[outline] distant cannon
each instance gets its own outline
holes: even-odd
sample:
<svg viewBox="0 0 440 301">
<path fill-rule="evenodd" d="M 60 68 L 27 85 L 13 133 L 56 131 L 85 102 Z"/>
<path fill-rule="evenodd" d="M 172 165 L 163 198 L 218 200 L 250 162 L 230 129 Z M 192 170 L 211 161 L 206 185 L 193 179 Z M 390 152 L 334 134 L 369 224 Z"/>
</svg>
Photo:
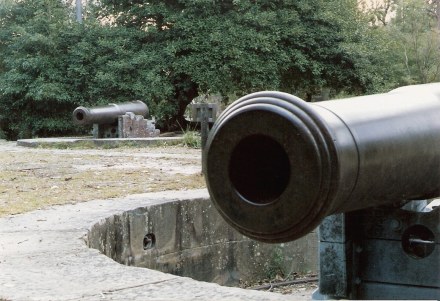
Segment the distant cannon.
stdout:
<svg viewBox="0 0 440 301">
<path fill-rule="evenodd" d="M 121 116 L 129 112 L 145 117 L 147 117 L 149 112 L 147 105 L 143 102 L 139 100 L 135 101 L 117 104 L 110 104 L 106 106 L 101 106 L 89 108 L 81 106 L 76 108 L 73 112 L 73 120 L 75 124 L 80 125 L 105 124 L 110 124 L 116 122 L 119 116 Z"/>
<path fill-rule="evenodd" d="M 106 106 L 101 106 L 88 108 L 81 106 L 76 108 L 73 112 L 72 119 L 75 124 L 80 126 L 93 125 L 93 132 L 94 138 L 116 138 L 149 137 L 156 136 L 160 133 L 155 128 L 154 121 L 149 121 L 143 118 L 148 116 L 149 111 L 147 106 L 144 102 L 137 100 L 137 101 L 115 104 L 110 104 Z"/>
<path fill-rule="evenodd" d="M 305 235 L 321 224 L 320 233 L 320 293 L 327 296 L 345 298 L 414 298 L 440 299 L 440 207 L 434 207 L 428 212 L 412 211 L 402 206 L 412 200 L 421 201 L 440 196 L 440 83 L 397 88 L 389 93 L 313 103 L 307 103 L 295 96 L 279 92 L 260 92 L 248 95 L 238 100 L 225 110 L 214 125 L 207 142 L 204 157 L 205 177 L 212 201 L 222 216 L 241 233 L 258 240 L 274 243 L 290 241 Z M 424 275 L 405 275 L 425 271 Z M 388 258 L 391 262 L 385 262 L 382 258 Z"/>
</svg>

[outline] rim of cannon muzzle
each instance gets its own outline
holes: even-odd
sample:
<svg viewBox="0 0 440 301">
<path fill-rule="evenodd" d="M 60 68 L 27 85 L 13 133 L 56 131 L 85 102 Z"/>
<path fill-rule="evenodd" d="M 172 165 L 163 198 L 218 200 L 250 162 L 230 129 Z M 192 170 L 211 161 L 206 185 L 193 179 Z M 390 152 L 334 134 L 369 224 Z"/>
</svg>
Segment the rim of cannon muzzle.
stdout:
<svg viewBox="0 0 440 301">
<path fill-rule="evenodd" d="M 256 240 L 273 243 L 290 241 L 300 237 L 315 229 L 332 208 L 330 202 L 336 190 L 335 184 L 338 179 L 338 156 L 328 129 L 311 106 L 299 98 L 289 94 L 280 92 L 258 92 L 241 98 L 228 107 L 213 127 L 207 142 L 204 159 L 206 181 L 213 203 L 225 220 L 242 233 Z"/>
<path fill-rule="evenodd" d="M 72 119 L 75 125 L 86 125 L 88 124 L 87 120 L 89 119 L 88 116 L 90 115 L 90 111 L 85 107 L 81 106 L 75 109 L 72 114 Z"/>
</svg>

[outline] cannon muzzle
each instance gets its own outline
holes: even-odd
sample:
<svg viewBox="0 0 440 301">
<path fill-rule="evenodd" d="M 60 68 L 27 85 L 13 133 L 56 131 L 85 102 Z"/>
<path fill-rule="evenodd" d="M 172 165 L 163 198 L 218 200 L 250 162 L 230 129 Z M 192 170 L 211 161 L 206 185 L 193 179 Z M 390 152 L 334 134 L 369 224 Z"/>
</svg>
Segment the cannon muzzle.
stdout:
<svg viewBox="0 0 440 301">
<path fill-rule="evenodd" d="M 315 229 L 326 216 L 334 214 L 410 200 L 440 196 L 440 83 L 431 84 L 402 87 L 388 93 L 330 101 L 307 103 L 292 95 L 279 92 L 260 92 L 248 95 L 236 101 L 226 109 L 213 126 L 205 148 L 204 161 L 205 177 L 212 201 L 222 216 L 240 232 L 254 239 L 267 242 L 284 242 L 296 239 Z"/>
<path fill-rule="evenodd" d="M 137 101 L 115 104 L 110 104 L 106 106 L 101 106 L 90 108 L 85 107 L 81 106 L 77 108 L 73 111 L 72 118 L 74 123 L 78 125 L 107 124 L 111 124 L 117 121 L 118 117 L 127 113 L 127 112 L 131 112 L 137 115 L 141 115 L 145 117 L 148 115 L 148 107 L 144 102 L 137 100 Z"/>
</svg>

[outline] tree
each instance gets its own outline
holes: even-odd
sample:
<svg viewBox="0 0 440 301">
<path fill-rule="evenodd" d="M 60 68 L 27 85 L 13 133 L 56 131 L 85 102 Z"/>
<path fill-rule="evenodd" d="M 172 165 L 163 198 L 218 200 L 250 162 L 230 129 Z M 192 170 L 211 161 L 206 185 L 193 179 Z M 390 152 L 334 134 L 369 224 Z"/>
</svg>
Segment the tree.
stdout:
<svg viewBox="0 0 440 301">
<path fill-rule="evenodd" d="M 397 37 L 400 46 L 398 52 L 405 67 L 406 75 L 406 82 L 410 84 L 434 82 L 440 80 L 440 30 L 438 29 L 437 10 L 437 1 L 426 2 L 422 0 L 402 0 L 398 7 L 396 18 L 393 23 L 393 35 Z"/>
<path fill-rule="evenodd" d="M 439 30 L 440 32 L 440 0 L 429 0 L 427 1 L 429 14 L 436 20 L 437 26 L 437 30 Z"/>
<path fill-rule="evenodd" d="M 66 7 L 58 1 L 43 0 L 45 1 L 21 1 L 0 7 L 1 62 L 2 70 L 0 77 L 0 102 L 2 106 L 2 118 L 3 124 L 7 124 L 7 134 L 11 137 L 15 134 L 28 137 L 45 128 L 49 133 L 52 129 L 64 127 L 65 119 L 63 113 L 63 107 L 70 101 L 64 91 L 60 70 L 66 66 L 53 58 L 60 57 L 60 49 L 57 43 L 58 35 L 65 22 Z M 59 110 L 61 116 L 55 116 L 50 113 Z"/>
<path fill-rule="evenodd" d="M 97 105 L 115 102 L 149 98 L 151 94 L 146 83 L 154 83 L 155 79 L 151 78 L 149 66 L 144 64 L 149 60 L 141 57 L 146 55 L 137 51 L 146 44 L 145 35 L 142 31 L 121 27 L 104 26 L 92 19 L 81 25 L 74 21 L 71 8 L 57 0 L 21 1 L 0 8 L 0 102 L 2 106 L 1 119 L 1 127 L 9 139 L 77 133 L 82 131 L 71 123 L 71 113 L 77 105 Z"/>
<path fill-rule="evenodd" d="M 155 0 L 120 1 L 103 0 L 100 9 L 100 18 L 114 18 L 115 25 L 140 29 L 146 32 L 150 42 L 142 49 L 155 54 L 161 67 L 156 69 L 158 78 L 164 81 L 163 86 L 172 87 L 173 91 L 172 95 L 162 95 L 174 110 L 170 108 L 171 125 L 173 120 L 182 121 L 184 109 L 191 100 L 200 93 L 218 92 L 224 95 L 235 94 L 239 95 L 259 90 L 277 89 L 302 95 L 308 98 L 324 87 L 331 87 L 334 91 L 347 90 L 353 93 L 362 93 L 375 90 L 378 74 L 370 74 L 369 59 L 373 55 L 365 46 L 355 47 L 362 44 L 368 28 L 360 24 L 361 20 L 357 11 L 356 1 L 292 0 L 265 0 L 261 1 L 239 0 L 204 0 L 200 1 L 180 0 L 161 1 Z M 339 15 L 344 9 L 344 16 Z"/>
<path fill-rule="evenodd" d="M 389 61 L 378 55 L 387 53 L 389 46 L 381 36 L 367 26 L 367 22 L 357 8 L 357 0 L 265 0 L 256 2 L 252 0 L 165 0 L 103 0 L 95 6 L 89 4 L 83 24 L 75 22 L 73 9 L 60 0 L 22 1 L 5 0 L 10 3 L 0 7 L 0 103 L 2 107 L 3 129 L 9 138 L 66 134 L 78 131 L 70 121 L 70 113 L 77 105 L 96 105 L 136 99 L 145 100 L 163 129 L 175 129 L 185 125 L 184 112 L 189 102 L 199 94 L 219 93 L 224 96 L 234 94 L 238 96 L 259 90 L 280 90 L 296 94 L 308 100 L 323 88 L 331 88 L 333 93 L 344 91 L 353 94 L 377 92 L 389 84 Z"/>
<path fill-rule="evenodd" d="M 392 18 L 398 4 L 396 2 L 400 0 L 360 0 L 359 5 L 364 13 L 366 14 L 372 26 L 386 26 Z"/>
</svg>

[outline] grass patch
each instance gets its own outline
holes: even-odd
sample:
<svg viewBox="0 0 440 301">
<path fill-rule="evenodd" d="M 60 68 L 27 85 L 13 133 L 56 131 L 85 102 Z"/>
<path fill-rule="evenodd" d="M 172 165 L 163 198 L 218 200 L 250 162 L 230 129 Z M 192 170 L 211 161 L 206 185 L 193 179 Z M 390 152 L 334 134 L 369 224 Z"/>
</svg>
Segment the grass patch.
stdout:
<svg viewBox="0 0 440 301">
<path fill-rule="evenodd" d="M 196 169 L 199 164 L 198 152 L 191 150 L 194 154 L 194 158 L 187 158 L 188 149 L 174 147 L 169 149 L 156 149 L 149 154 L 144 150 L 137 149 L 123 150 L 110 154 L 104 150 L 93 150 L 91 154 L 84 150 L 60 151 L 52 152 L 48 150 L 35 149 L 23 150 L 19 152 L 0 152 L 0 216 L 16 214 L 49 206 L 87 201 L 97 199 L 103 199 L 123 197 L 132 194 L 170 190 L 182 190 L 202 188 L 206 186 L 200 172 L 186 173 L 170 168 L 161 168 L 177 165 L 184 171 L 187 166 Z"/>
<path fill-rule="evenodd" d="M 183 146 L 184 146 L 192 148 L 201 148 L 201 136 L 199 132 L 195 131 L 187 130 L 189 131 L 185 131 L 183 135 L 183 143 L 182 141 Z"/>
</svg>

